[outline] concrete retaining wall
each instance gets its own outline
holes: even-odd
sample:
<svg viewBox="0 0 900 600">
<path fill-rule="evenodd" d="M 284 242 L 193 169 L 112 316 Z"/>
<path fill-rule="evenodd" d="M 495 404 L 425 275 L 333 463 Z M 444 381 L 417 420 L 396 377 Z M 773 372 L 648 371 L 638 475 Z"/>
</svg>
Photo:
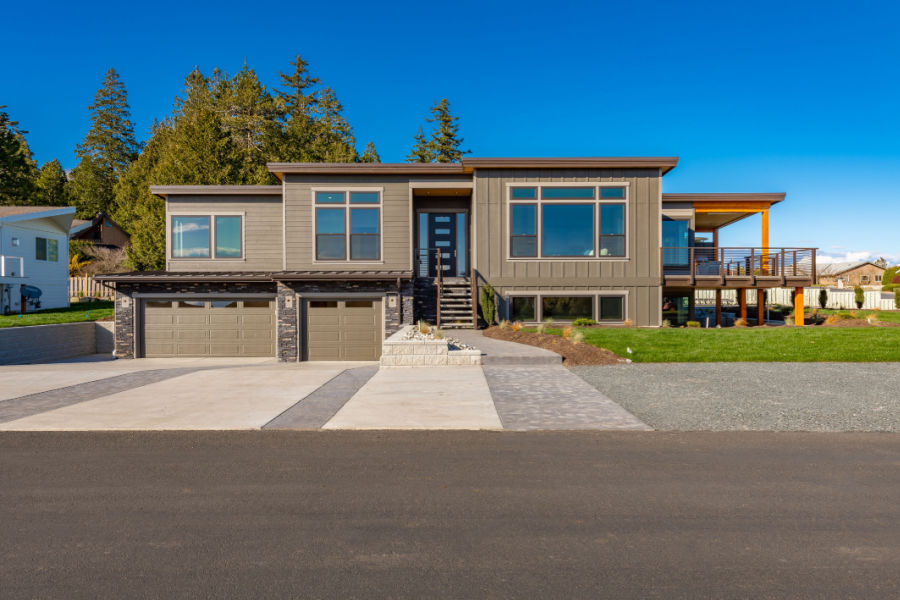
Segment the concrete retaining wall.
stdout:
<svg viewBox="0 0 900 600">
<path fill-rule="evenodd" d="M 80 322 L 63 324 L 0 328 L 0 365 L 21 364 L 48 362 L 98 353 L 112 353 L 114 339 L 113 322 Z"/>
<path fill-rule="evenodd" d="M 420 366 L 449 366 L 480 365 L 482 361 L 480 350 L 461 350 L 450 349 L 449 344 L 446 340 L 437 339 L 431 340 L 417 340 L 405 339 L 405 333 L 414 326 L 406 326 L 386 339 L 383 344 L 380 362 L 382 367 L 393 366 L 415 367 Z"/>
</svg>

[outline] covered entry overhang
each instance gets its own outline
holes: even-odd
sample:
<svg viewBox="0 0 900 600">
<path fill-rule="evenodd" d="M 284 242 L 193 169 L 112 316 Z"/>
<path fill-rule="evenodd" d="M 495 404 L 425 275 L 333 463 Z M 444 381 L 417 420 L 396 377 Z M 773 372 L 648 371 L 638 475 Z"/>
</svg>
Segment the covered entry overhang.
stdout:
<svg viewBox="0 0 900 600">
<path fill-rule="evenodd" d="M 786 199 L 784 193 L 664 193 L 662 195 L 663 209 L 667 206 L 689 206 L 694 212 L 694 227 L 697 232 L 713 233 L 715 246 L 717 244 L 718 230 L 732 224 L 757 214 L 761 216 L 760 248 L 769 248 L 769 212 L 772 206 Z"/>
</svg>

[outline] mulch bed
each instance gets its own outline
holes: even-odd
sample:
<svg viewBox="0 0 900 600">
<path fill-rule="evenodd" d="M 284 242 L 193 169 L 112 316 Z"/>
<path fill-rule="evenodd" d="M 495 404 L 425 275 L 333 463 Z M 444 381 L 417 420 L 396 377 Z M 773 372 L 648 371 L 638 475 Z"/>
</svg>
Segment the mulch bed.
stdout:
<svg viewBox="0 0 900 600">
<path fill-rule="evenodd" d="M 823 322 L 817 326 L 826 327 L 837 327 L 841 328 L 852 327 L 900 327 L 900 323 L 874 320 L 870 323 L 865 319 L 854 319 L 841 319 L 831 323 Z"/>
<path fill-rule="evenodd" d="M 625 359 L 608 350 L 596 347 L 586 343 L 576 344 L 560 336 L 554 335 L 520 331 L 516 332 L 510 329 L 502 329 L 495 326 L 487 329 L 482 332 L 484 336 L 496 339 L 524 344 L 541 348 L 561 354 L 565 366 L 610 365 L 626 363 Z"/>
</svg>

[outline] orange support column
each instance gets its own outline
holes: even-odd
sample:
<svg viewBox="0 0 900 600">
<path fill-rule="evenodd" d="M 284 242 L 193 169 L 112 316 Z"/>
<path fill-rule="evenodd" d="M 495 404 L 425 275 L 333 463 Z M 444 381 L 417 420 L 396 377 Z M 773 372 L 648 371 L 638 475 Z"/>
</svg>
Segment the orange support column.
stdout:
<svg viewBox="0 0 900 600">
<path fill-rule="evenodd" d="M 805 325 L 804 302 L 804 287 L 798 287 L 794 289 L 794 325 L 800 327 Z"/>
<path fill-rule="evenodd" d="M 768 251 L 769 245 L 769 211 L 764 209 L 761 213 L 761 242 L 763 250 L 761 256 L 761 272 L 764 276 L 769 274 L 769 255 Z"/>
</svg>

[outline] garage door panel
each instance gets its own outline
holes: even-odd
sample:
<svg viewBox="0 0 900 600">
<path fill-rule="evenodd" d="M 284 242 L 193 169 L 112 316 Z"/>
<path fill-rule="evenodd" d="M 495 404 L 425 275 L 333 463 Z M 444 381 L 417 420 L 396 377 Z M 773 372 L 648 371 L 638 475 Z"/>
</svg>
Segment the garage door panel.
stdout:
<svg viewBox="0 0 900 600">
<path fill-rule="evenodd" d="M 275 356 L 274 313 L 275 304 L 270 301 L 253 301 L 257 306 L 244 310 L 240 299 L 216 298 L 207 300 L 149 300 L 144 303 L 142 342 L 144 356 L 153 357 L 177 356 Z"/>
<path fill-rule="evenodd" d="M 307 302 L 306 342 L 308 360 L 376 360 L 380 357 L 381 347 L 381 302 L 377 300 L 319 300 Z"/>
</svg>

